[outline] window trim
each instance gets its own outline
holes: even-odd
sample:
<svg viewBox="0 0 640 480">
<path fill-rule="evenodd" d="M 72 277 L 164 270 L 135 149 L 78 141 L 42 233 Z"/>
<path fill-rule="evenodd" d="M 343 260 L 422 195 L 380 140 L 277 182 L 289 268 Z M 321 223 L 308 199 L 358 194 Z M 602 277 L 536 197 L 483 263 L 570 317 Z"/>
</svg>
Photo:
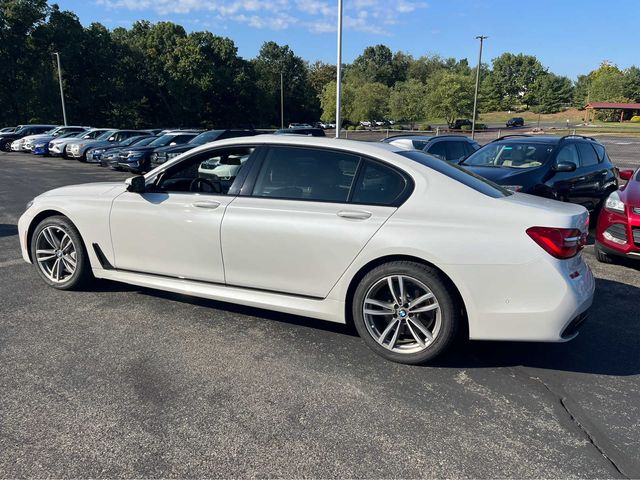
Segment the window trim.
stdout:
<svg viewBox="0 0 640 480">
<path fill-rule="evenodd" d="M 347 150 L 336 148 L 319 147 L 309 146 L 303 146 L 292 144 L 264 144 L 259 156 L 254 154 L 256 158 L 240 190 L 239 196 L 260 199 L 291 201 L 313 202 L 318 203 L 328 203 L 340 205 L 387 206 L 397 208 L 403 204 L 410 196 L 414 189 L 415 184 L 411 176 L 401 169 L 382 160 L 366 156 Z M 350 155 L 359 159 L 354 176 L 354 180 L 351 185 L 346 201 L 337 202 L 333 201 L 310 199 L 296 199 L 284 197 L 268 197 L 254 196 L 253 191 L 254 187 L 267 155 L 268 151 L 273 148 L 291 148 L 326 151 Z M 360 178 L 363 168 L 367 161 L 376 163 L 393 170 L 404 178 L 405 184 L 403 191 L 390 204 L 382 203 L 365 203 L 353 202 L 352 199 L 354 188 Z"/>
</svg>

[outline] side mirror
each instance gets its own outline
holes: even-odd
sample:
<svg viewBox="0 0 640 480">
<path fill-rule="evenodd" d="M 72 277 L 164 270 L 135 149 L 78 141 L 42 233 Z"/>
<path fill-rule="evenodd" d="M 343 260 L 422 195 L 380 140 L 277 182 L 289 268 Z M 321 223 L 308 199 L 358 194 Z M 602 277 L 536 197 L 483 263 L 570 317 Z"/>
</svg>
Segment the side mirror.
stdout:
<svg viewBox="0 0 640 480">
<path fill-rule="evenodd" d="M 174 146 L 178 144 L 176 142 L 172 142 L 168 145 L 170 146 Z"/>
<path fill-rule="evenodd" d="M 145 192 L 146 188 L 145 177 L 141 175 L 136 176 L 126 179 L 125 183 L 127 186 L 127 191 L 134 193 L 138 193 L 141 194 Z"/>
<path fill-rule="evenodd" d="M 624 169 L 626 170 L 621 170 L 619 171 L 619 175 L 621 179 L 626 181 L 630 180 L 633 176 L 634 172 L 634 170 L 628 169 Z"/>
<path fill-rule="evenodd" d="M 570 162 L 558 162 L 552 169 L 556 172 L 572 172 L 576 171 L 577 167 L 574 163 Z"/>
<path fill-rule="evenodd" d="M 113 136 L 109 138 L 108 141 L 111 142 L 115 140 L 115 137 Z"/>
</svg>

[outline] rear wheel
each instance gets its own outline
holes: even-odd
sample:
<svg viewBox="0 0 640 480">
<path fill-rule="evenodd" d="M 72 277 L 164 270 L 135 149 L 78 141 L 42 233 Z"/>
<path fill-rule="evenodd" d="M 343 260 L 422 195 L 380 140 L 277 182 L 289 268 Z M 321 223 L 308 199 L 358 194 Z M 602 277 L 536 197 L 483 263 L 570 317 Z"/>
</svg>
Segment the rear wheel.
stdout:
<svg viewBox="0 0 640 480">
<path fill-rule="evenodd" d="M 57 289 L 68 290 L 78 289 L 87 283 L 91 278 L 91 268 L 85 247 L 78 231 L 69 219 L 63 216 L 53 216 L 45 219 L 39 223 L 33 234 L 30 247 L 32 260 L 41 278 L 49 285 Z"/>
<path fill-rule="evenodd" d="M 436 357 L 449 347 L 453 341 L 461 321 L 461 310 L 457 296 L 449 282 L 436 270 L 421 264 L 407 261 L 399 261 L 384 264 L 374 269 L 363 278 L 356 290 L 352 306 L 354 322 L 359 334 L 371 349 L 388 360 L 409 364 L 421 364 Z"/>
</svg>

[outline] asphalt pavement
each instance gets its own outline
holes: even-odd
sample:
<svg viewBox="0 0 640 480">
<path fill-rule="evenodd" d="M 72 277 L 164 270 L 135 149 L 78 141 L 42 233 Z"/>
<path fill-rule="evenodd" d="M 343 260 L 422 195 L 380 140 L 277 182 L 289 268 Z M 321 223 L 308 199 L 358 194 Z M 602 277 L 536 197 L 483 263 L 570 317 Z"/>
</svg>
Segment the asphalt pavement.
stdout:
<svg viewBox="0 0 640 480">
<path fill-rule="evenodd" d="M 437 362 L 421 367 L 393 364 L 378 357 L 346 326 L 102 281 L 82 292 L 62 292 L 46 287 L 31 266 L 21 261 L 16 223 L 27 202 L 39 193 L 60 185 L 122 179 L 128 175 L 73 161 L 0 153 L 0 477 L 327 477 L 431 477 L 611 478 L 640 477 L 640 317 L 637 306 L 640 290 L 640 264 L 604 265 L 596 263 L 591 245 L 584 253 L 597 278 L 597 293 L 589 320 L 576 340 L 565 344 L 462 342 Z"/>
</svg>

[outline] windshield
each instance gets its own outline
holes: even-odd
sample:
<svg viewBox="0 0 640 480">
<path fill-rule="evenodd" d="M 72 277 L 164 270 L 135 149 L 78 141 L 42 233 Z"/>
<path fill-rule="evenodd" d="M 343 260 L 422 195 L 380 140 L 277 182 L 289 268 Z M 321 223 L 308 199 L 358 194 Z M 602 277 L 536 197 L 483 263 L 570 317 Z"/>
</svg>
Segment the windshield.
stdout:
<svg viewBox="0 0 640 480">
<path fill-rule="evenodd" d="M 176 136 L 175 134 L 166 134 L 157 138 L 152 142 L 148 144 L 149 146 L 154 147 L 159 147 L 168 145 L 171 141 L 173 141 Z"/>
<path fill-rule="evenodd" d="M 109 139 L 114 132 L 115 134 L 115 130 L 111 130 L 107 131 L 97 137 L 96 140 L 101 141 L 105 141 Z"/>
<path fill-rule="evenodd" d="M 77 137 L 82 133 L 80 132 L 69 132 L 62 134 L 57 137 L 58 138 L 62 139 L 63 138 L 73 138 Z"/>
<path fill-rule="evenodd" d="M 501 198 L 507 196 L 512 195 L 512 192 L 480 176 L 466 170 L 452 163 L 445 162 L 422 151 L 412 150 L 395 152 L 400 155 L 415 161 L 467 186 L 477 191 L 493 198 Z"/>
<path fill-rule="evenodd" d="M 136 137 L 131 137 L 122 141 L 119 145 L 122 146 L 129 146 L 134 144 L 138 144 L 141 140 L 147 138 L 147 136 L 134 136 Z"/>
<path fill-rule="evenodd" d="M 198 135 L 188 142 L 188 143 L 196 145 L 203 145 L 203 144 L 215 141 L 220 135 L 223 132 L 220 130 L 213 130 L 215 131 L 210 131 L 202 133 Z"/>
<path fill-rule="evenodd" d="M 135 146 L 146 146 L 148 145 L 158 138 L 159 137 L 154 136 L 150 136 L 148 137 L 144 137 L 135 142 Z"/>
<path fill-rule="evenodd" d="M 516 143 L 498 143 L 500 142 L 486 145 L 463 161 L 461 165 L 468 166 L 499 167 L 503 167 L 517 169 L 525 169 L 538 167 L 544 164 L 553 150 L 554 146 L 549 144 L 520 142 Z"/>
</svg>

